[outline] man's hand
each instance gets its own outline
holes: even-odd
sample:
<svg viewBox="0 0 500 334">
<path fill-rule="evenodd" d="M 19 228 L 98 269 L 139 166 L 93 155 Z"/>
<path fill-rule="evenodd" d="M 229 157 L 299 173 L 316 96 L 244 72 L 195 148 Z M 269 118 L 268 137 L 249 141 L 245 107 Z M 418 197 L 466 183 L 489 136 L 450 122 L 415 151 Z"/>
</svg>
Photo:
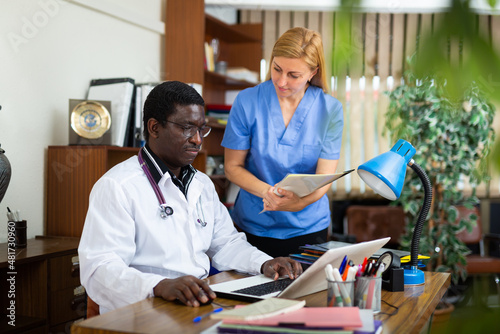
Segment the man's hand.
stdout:
<svg viewBox="0 0 500 334">
<path fill-rule="evenodd" d="M 265 274 L 265 276 L 270 277 L 276 280 L 281 276 L 288 275 L 290 279 L 294 279 L 303 273 L 301 264 L 296 261 L 288 257 L 278 257 L 271 260 L 266 261 L 261 268 L 261 272 Z"/>
<path fill-rule="evenodd" d="M 210 288 L 207 282 L 204 281 L 193 276 L 184 276 L 176 279 L 165 279 L 159 282 L 153 289 L 154 295 L 162 298 L 168 301 L 173 301 L 177 299 L 188 306 L 199 307 L 201 302 L 203 304 L 209 302 L 210 299 L 215 299 L 216 295 Z"/>
</svg>

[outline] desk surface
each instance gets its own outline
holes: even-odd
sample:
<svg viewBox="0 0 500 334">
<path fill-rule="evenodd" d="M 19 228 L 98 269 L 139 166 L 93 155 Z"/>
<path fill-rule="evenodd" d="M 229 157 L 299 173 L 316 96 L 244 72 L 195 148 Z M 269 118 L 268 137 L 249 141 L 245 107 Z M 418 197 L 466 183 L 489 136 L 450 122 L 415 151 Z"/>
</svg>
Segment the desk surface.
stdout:
<svg viewBox="0 0 500 334">
<path fill-rule="evenodd" d="M 8 265 L 9 254 L 15 253 L 15 261 L 16 265 L 20 265 L 31 262 L 37 261 L 52 256 L 57 256 L 75 253 L 78 248 L 79 242 L 79 238 L 56 237 L 38 236 L 36 238 L 27 240 L 27 247 L 11 249 L 8 248 L 8 243 L 0 243 L 0 268 L 6 268 Z"/>
<path fill-rule="evenodd" d="M 195 317 L 209 312 L 218 305 L 209 305 L 196 308 L 187 307 L 181 304 L 165 301 L 159 298 L 150 298 L 76 324 L 72 328 L 72 334 L 99 333 L 116 333 L 120 332 L 135 333 L 163 333 L 167 331 L 173 333 L 198 333 L 216 324 L 218 321 L 207 318 L 196 324 L 192 323 Z M 406 287 L 404 292 L 390 292 L 382 290 L 382 313 L 388 314 L 379 314 L 374 317 L 383 321 L 383 333 L 419 333 L 428 321 L 436 306 L 450 284 L 450 274 L 425 272 L 425 285 L 410 288 Z M 304 297 L 307 306 L 319 307 L 326 306 L 326 290 Z M 243 276 L 229 272 L 224 272 L 208 278 L 211 284 L 237 278 Z M 238 301 L 219 298 L 215 301 L 221 304 L 228 305 L 245 304 Z M 394 308 L 390 307 L 387 303 L 399 308 L 398 312 L 393 316 L 386 315 L 394 312 Z"/>
</svg>

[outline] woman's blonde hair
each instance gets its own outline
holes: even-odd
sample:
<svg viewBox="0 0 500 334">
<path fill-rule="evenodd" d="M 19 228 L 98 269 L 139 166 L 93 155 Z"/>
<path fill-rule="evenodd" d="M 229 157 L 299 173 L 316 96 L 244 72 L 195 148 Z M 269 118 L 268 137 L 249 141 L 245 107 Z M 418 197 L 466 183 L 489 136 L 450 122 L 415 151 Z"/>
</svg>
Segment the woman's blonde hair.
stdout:
<svg viewBox="0 0 500 334">
<path fill-rule="evenodd" d="M 273 48 L 266 80 L 270 80 L 274 57 L 282 57 L 296 59 L 303 59 L 313 72 L 317 68 L 317 72 L 310 81 L 310 84 L 320 87 L 326 94 L 328 90 L 328 83 L 327 85 L 323 45 L 321 37 L 318 32 L 302 27 L 296 27 L 290 29 L 280 36 Z"/>
</svg>

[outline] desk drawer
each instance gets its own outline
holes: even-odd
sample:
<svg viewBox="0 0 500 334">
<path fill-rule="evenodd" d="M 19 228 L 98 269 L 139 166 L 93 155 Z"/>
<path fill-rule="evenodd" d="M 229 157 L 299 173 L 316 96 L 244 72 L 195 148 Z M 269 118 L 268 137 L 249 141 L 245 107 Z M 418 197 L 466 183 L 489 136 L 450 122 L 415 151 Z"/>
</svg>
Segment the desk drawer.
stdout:
<svg viewBox="0 0 500 334">
<path fill-rule="evenodd" d="M 79 272 L 80 274 L 77 253 L 75 254 L 57 257 L 49 259 L 49 291 L 56 291 L 70 288 L 74 288 L 80 285 Z"/>
<path fill-rule="evenodd" d="M 82 287 L 78 288 L 69 288 L 49 293 L 49 321 L 51 325 L 61 324 L 61 323 L 80 318 L 85 317 L 86 313 L 86 296 Z"/>
</svg>

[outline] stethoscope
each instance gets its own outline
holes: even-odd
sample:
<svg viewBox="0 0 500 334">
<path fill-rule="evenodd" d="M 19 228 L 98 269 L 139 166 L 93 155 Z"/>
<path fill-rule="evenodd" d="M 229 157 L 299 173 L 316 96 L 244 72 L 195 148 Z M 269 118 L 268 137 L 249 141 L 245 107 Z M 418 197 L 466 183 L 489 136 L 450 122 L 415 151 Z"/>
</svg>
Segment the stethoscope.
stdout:
<svg viewBox="0 0 500 334">
<path fill-rule="evenodd" d="M 163 219 L 168 219 L 166 218 L 174 213 L 172 207 L 168 206 L 158 185 L 154 180 L 152 175 L 142 155 L 143 148 L 138 153 L 139 162 L 148 179 L 148 180 L 152 187 L 159 202 L 160 217 Z M 201 207 L 201 215 L 202 219 L 200 219 L 200 208 L 201 206 L 200 199 L 197 200 L 196 207 L 198 216 L 197 221 L 203 228 L 208 224 L 205 220 L 203 209 Z M 154 162 L 153 157 L 149 156 L 152 161 Z M 146 154 L 150 155 L 149 154 L 146 150 Z M 160 170 L 158 166 L 158 170 Z"/>
</svg>

